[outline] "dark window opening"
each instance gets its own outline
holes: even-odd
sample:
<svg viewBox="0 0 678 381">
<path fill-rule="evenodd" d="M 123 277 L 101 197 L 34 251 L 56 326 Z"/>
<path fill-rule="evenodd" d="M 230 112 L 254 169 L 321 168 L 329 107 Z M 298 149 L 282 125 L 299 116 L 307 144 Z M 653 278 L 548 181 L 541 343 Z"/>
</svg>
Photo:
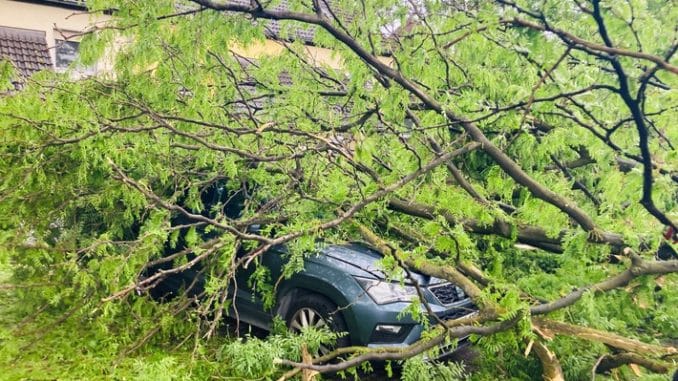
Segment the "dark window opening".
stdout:
<svg viewBox="0 0 678 381">
<path fill-rule="evenodd" d="M 79 42 L 56 39 L 55 54 L 56 58 L 55 61 L 55 65 L 58 70 L 64 70 L 68 68 L 72 62 L 76 60 L 78 54 L 79 48 Z"/>
</svg>

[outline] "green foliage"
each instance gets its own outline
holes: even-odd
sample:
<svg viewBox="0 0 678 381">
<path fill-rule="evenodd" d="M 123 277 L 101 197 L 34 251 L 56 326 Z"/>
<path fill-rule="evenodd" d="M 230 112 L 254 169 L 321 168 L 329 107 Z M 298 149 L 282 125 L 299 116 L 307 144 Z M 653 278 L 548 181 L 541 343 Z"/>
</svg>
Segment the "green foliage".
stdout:
<svg viewBox="0 0 678 381">
<path fill-rule="evenodd" d="M 110 58 L 114 73 L 74 80 L 68 74 L 38 73 L 19 91 L 7 95 L 17 71 L 6 61 L 0 61 L 0 275 L 0 364 L 9 379 L 29 378 L 207 379 L 213 376 L 274 379 L 284 371 L 276 359 L 299 360 L 301 342 L 316 352 L 320 343 L 337 340 L 330 332 L 308 331 L 297 337 L 280 330 L 265 340 L 252 336 L 236 339 L 211 334 L 226 324 L 210 322 L 232 303 L 225 295 L 232 283 L 236 251 L 252 252 L 268 239 L 288 240 L 282 280 L 304 269 L 304 259 L 324 244 L 360 239 L 351 218 L 381 232 L 416 260 L 454 267 L 459 259 L 477 264 L 492 281 L 480 297 L 502 308 L 501 321 L 521 317 L 514 329 L 474 340 L 484 359 L 473 379 L 534 379 L 542 371 L 536 358 L 522 354 L 533 334 L 525 311 L 539 300 L 552 300 L 626 270 L 630 262 L 609 263 L 613 248 L 589 242 L 592 236 L 541 195 L 522 186 L 482 148 L 450 160 L 468 183 L 460 182 L 442 165 L 407 182 L 398 183 L 437 157 L 429 142 L 433 141 L 447 153 L 471 141 L 460 123 L 425 105 L 395 81 L 384 79 L 346 44 L 316 26 L 312 48 L 296 38 L 298 29 L 312 30 L 298 21 L 280 21 L 280 37 L 296 40 L 277 44 L 267 40 L 266 20 L 204 9 L 189 15 L 166 17 L 191 1 L 89 0 L 92 12 L 114 9 L 111 25 L 83 38 L 78 66 Z M 651 260 L 663 227 L 639 202 L 643 189 L 642 167 L 620 165 L 638 155 L 638 135 L 625 101 L 609 88 L 620 86 L 605 57 L 583 49 L 565 47 L 558 36 L 508 24 L 504 20 L 537 11 L 554 27 L 600 44 L 599 28 L 574 2 L 517 0 L 514 8 L 494 1 L 341 1 L 336 2 L 351 20 L 330 22 L 384 61 L 446 109 L 474 122 L 492 144 L 519 164 L 526 175 L 589 215 L 600 230 L 617 232 L 647 260 Z M 549 316 L 651 342 L 675 341 L 678 280 L 675 274 L 660 278 L 644 277 L 602 296 L 589 292 L 576 304 Z M 677 215 L 676 183 L 669 174 L 676 172 L 678 77 L 661 69 L 645 91 L 641 106 L 650 126 L 654 203 L 674 221 Z M 660 1 L 601 2 L 611 39 L 621 48 L 663 57 L 676 38 L 668 26 L 678 24 L 678 11 Z M 195 268 L 207 273 L 205 295 L 196 303 L 182 297 L 162 303 L 135 294 L 133 285 L 149 272 L 148 263 L 186 249 L 170 265 L 181 267 L 202 253 L 208 256 Z M 589 379 L 591 366 L 608 348 L 558 336 L 552 344 L 568 379 Z M 403 380 L 468 379 L 458 365 L 426 362 L 419 355 L 402 363 Z M 249 283 L 268 308 L 274 306 L 277 279 L 255 259 Z M 524 228 L 545 232 L 550 244 L 557 241 L 562 254 L 515 246 Z M 390 196 L 427 205 L 437 213 L 430 220 L 396 212 L 387 204 Z M 205 190 L 213 186 L 246 196 L 238 216 L 227 213 L 227 200 L 205 201 Z M 617 55 L 634 93 L 638 90 L 649 61 Z M 427 336 L 436 333 L 420 303 L 413 302 L 402 312 L 427 325 Z M 384 259 L 383 268 L 394 280 L 405 281 L 395 259 Z M 251 224 L 260 225 L 260 241 L 241 239 Z M 555 163 L 571 163 L 583 158 L 590 161 L 565 173 Z M 313 13 L 308 1 L 289 1 L 292 10 Z M 405 239 L 384 225 L 409 229 L 416 239 Z M 363 201 L 391 186 L 392 192 L 363 205 Z M 310 49 L 319 49 L 317 63 L 309 58 Z M 218 237 L 214 250 L 202 246 Z M 383 36 L 384 31 L 397 31 L 399 36 Z M 619 377 L 633 378 L 624 367 Z"/>
<path fill-rule="evenodd" d="M 14 79 L 16 74 L 13 66 L 10 61 L 6 60 L 0 60 L 0 92 L 4 92 L 6 91 L 13 90 L 14 87 L 12 83 L 12 79 Z"/>
<path fill-rule="evenodd" d="M 420 355 L 409 359 L 404 363 L 402 373 L 402 381 L 426 381 L 431 380 L 444 381 L 456 381 L 467 380 L 468 378 L 467 374 L 465 373 L 463 365 L 455 363 L 446 363 L 426 362 Z"/>
</svg>

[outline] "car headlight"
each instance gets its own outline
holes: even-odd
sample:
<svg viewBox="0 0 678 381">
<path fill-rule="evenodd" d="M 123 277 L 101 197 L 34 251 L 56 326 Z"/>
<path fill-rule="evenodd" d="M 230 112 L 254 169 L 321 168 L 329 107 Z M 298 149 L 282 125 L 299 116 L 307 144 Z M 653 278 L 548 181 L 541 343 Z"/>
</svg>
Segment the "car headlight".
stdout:
<svg viewBox="0 0 678 381">
<path fill-rule="evenodd" d="M 377 304 L 385 304 L 397 302 L 412 302 L 413 297 L 417 296 L 417 289 L 413 286 L 404 286 L 399 283 L 387 282 L 389 281 L 363 278 L 356 277 L 356 279 L 361 286 Z"/>
</svg>

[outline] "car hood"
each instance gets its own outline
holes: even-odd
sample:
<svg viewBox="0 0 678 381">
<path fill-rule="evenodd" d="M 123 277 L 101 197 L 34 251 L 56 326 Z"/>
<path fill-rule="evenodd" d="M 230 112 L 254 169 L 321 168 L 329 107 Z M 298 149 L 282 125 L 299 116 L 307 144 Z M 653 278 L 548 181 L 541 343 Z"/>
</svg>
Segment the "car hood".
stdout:
<svg viewBox="0 0 678 381">
<path fill-rule="evenodd" d="M 317 256 L 311 256 L 307 259 L 328 266 L 336 268 L 355 276 L 382 280 L 387 278 L 386 274 L 381 270 L 378 261 L 384 257 L 381 254 L 363 244 L 345 244 L 343 245 L 330 245 L 323 248 Z M 426 286 L 445 282 L 444 280 L 423 274 L 411 271 L 412 277 L 419 285 Z M 403 272 L 403 278 L 408 282 Z"/>
</svg>

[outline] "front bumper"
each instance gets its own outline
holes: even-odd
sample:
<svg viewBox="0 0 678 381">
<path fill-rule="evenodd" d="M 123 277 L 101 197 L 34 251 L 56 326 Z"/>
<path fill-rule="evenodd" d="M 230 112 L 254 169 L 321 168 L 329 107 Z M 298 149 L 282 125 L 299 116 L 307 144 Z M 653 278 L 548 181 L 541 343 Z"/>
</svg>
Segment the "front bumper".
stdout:
<svg viewBox="0 0 678 381">
<path fill-rule="evenodd" d="M 370 347 L 397 347 L 406 346 L 414 343 L 420 339 L 424 329 L 422 325 L 415 321 L 407 311 L 411 303 L 399 302 L 377 306 L 369 297 L 361 297 L 353 303 L 350 313 L 354 319 L 346 319 L 351 333 L 351 339 L 354 345 L 362 345 Z M 447 320 L 459 318 L 477 312 L 472 303 L 469 299 L 447 306 L 429 303 L 431 310 L 441 319 Z M 397 326 L 402 327 L 402 331 L 397 334 L 390 335 L 374 331 L 378 325 Z M 430 321 L 431 326 L 436 324 L 438 320 L 432 317 Z"/>
</svg>

